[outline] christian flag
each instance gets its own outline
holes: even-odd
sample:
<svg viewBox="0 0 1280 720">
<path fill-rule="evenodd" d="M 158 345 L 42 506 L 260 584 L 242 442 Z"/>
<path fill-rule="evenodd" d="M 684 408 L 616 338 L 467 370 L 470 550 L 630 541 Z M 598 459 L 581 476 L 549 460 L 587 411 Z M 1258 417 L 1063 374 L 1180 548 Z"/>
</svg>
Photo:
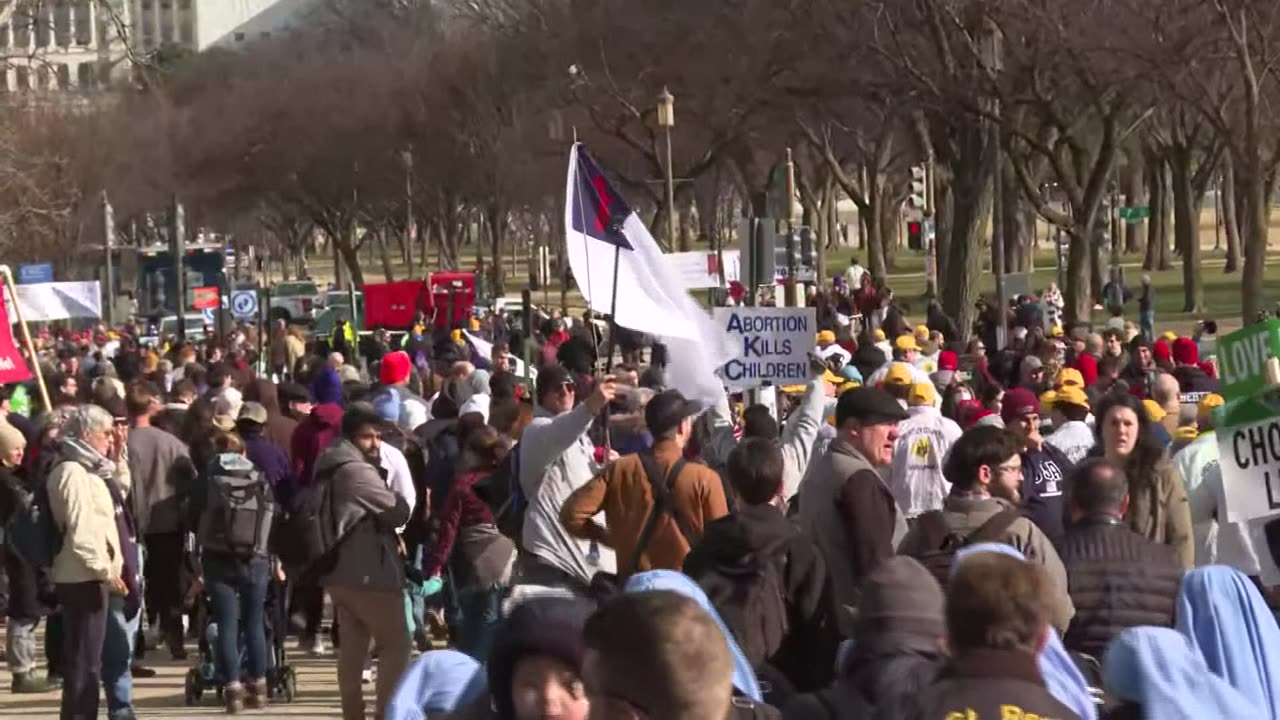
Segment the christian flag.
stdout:
<svg viewBox="0 0 1280 720">
<path fill-rule="evenodd" d="M 714 371 L 731 357 L 724 334 L 718 331 L 710 316 L 688 295 L 679 277 L 672 271 L 653 237 L 638 216 L 619 195 L 581 143 L 576 143 L 571 150 L 568 169 L 565 217 L 568 257 L 577 286 L 593 311 L 606 314 L 613 312 L 617 325 L 658 337 L 668 346 L 669 360 L 666 375 L 667 385 L 681 391 L 686 397 L 711 405 L 723 397 L 723 386 Z M 616 312 L 613 304 L 616 281 Z"/>
</svg>

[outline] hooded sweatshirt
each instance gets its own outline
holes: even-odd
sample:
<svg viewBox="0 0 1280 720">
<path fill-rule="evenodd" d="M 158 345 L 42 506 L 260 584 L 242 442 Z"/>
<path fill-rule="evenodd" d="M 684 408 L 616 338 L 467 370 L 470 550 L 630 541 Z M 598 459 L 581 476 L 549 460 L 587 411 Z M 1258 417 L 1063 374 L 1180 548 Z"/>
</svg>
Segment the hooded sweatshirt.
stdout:
<svg viewBox="0 0 1280 720">
<path fill-rule="evenodd" d="M 298 489 L 309 487 L 312 481 L 316 460 L 340 433 L 343 411 L 342 407 L 335 403 L 325 403 L 313 407 L 311 414 L 299 424 L 291 438 L 289 454 L 292 460 L 295 482 Z"/>
<path fill-rule="evenodd" d="M 1204 659 L 1210 671 L 1227 682 L 1261 712 L 1248 716 L 1280 720 L 1280 630 L 1271 611 L 1252 582 L 1237 570 L 1224 566 L 1208 566 L 1191 571 L 1184 577 L 1175 612 L 1176 628 Z M 1218 715 L 1222 717 L 1245 717 L 1245 715 Z"/>
<path fill-rule="evenodd" d="M 744 505 L 736 512 L 711 522 L 684 560 L 684 573 L 698 581 L 712 573 L 727 577 L 736 572 L 751 572 L 762 560 L 778 563 L 781 569 L 782 593 L 787 612 L 787 627 L 781 645 L 771 657 L 748 658 L 756 668 L 766 662 L 786 677 L 798 692 L 810 692 L 822 688 L 831 680 L 838 637 L 829 576 L 817 546 L 785 517 L 781 511 L 770 505 Z"/>
<path fill-rule="evenodd" d="M 1251 718 L 1266 717 L 1257 707 L 1228 684 L 1209 671 L 1204 660 L 1177 631 L 1165 628 L 1140 627 L 1127 629 L 1110 643 L 1103 670 L 1106 687 L 1117 697 L 1140 708 L 1140 717 L 1164 720 L 1201 720 L 1205 718 Z"/>
<path fill-rule="evenodd" d="M 267 412 L 268 420 L 263 433 L 266 439 L 286 453 L 290 453 L 292 436 L 299 423 L 281 412 L 277 386 L 269 380 L 259 379 L 247 386 L 243 394 L 244 400 L 260 403 Z"/>
</svg>

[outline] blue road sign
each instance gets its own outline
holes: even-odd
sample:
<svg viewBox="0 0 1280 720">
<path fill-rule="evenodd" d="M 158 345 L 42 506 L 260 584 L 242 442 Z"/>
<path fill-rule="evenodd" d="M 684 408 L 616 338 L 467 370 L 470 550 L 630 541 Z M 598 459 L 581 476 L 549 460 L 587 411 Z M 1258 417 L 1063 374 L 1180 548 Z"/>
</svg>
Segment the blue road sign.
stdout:
<svg viewBox="0 0 1280 720">
<path fill-rule="evenodd" d="M 251 289 L 237 290 L 231 293 L 231 309 L 234 316 L 240 319 L 249 319 L 255 317 L 258 312 L 258 300 L 256 291 Z"/>
<path fill-rule="evenodd" d="M 54 268 L 51 262 L 22 264 L 17 266 L 17 284 L 30 284 L 49 283 L 54 281 Z"/>
</svg>

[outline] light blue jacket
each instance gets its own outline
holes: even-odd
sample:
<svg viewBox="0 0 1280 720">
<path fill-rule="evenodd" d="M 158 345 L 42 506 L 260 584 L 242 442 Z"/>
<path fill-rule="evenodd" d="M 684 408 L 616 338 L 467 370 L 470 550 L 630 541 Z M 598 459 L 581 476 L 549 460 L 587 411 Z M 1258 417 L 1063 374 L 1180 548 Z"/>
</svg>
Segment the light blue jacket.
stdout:
<svg viewBox="0 0 1280 720">
<path fill-rule="evenodd" d="M 1257 718 L 1263 715 L 1236 690 L 1209 671 L 1204 661 L 1178 632 L 1167 628 L 1137 627 L 1125 630 L 1109 644 L 1103 669 L 1105 684 L 1114 695 L 1125 701 L 1136 703 L 1142 708 L 1142 717 L 1161 720 L 1201 720 L 1205 718 Z"/>
<path fill-rule="evenodd" d="M 387 720 L 423 720 L 437 713 L 448 713 L 464 708 L 479 698 L 486 691 L 486 675 L 482 666 L 471 657 L 452 649 L 426 652 L 407 668 L 397 683 L 386 711 Z"/>
</svg>

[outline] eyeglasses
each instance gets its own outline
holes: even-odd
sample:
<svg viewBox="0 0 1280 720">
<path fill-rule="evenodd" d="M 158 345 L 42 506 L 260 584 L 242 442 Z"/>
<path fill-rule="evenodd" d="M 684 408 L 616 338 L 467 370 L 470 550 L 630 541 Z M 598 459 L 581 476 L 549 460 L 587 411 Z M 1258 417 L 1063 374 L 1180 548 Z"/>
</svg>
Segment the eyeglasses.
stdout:
<svg viewBox="0 0 1280 720">
<path fill-rule="evenodd" d="M 1008 464 L 988 466 L 994 473 L 1004 472 L 1008 472 L 1017 474 L 1021 474 L 1023 470 L 1023 467 L 1020 463 L 1012 465 Z"/>
</svg>

